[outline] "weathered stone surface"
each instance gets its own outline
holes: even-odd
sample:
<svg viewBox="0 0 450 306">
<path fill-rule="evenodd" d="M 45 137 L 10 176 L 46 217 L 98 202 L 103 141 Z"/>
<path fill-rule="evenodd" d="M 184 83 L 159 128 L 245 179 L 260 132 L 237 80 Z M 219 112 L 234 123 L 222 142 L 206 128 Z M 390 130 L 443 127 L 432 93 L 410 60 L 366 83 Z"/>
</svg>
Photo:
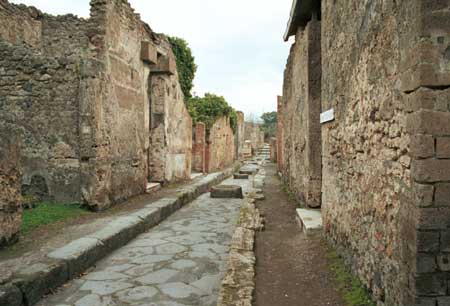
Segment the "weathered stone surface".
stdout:
<svg viewBox="0 0 450 306">
<path fill-rule="evenodd" d="M 19 306 L 23 305 L 22 302 L 22 294 L 18 287 L 11 285 L 1 285 L 0 288 L 0 305 L 11 306 Z"/>
<path fill-rule="evenodd" d="M 9 135 L 5 137 L 0 136 L 0 221 L 0 248 L 14 243 L 18 241 L 22 220 L 22 213 L 20 189 L 20 183 L 21 177 L 19 159 L 20 161 L 19 148 L 19 139 L 13 135 L 11 135 L 11 130 L 7 130 L 0 127 L 0 135 Z"/>
<path fill-rule="evenodd" d="M 211 190 L 211 198 L 243 198 L 243 196 L 242 187 L 237 185 L 217 185 L 219 186 L 212 187 Z"/>
<path fill-rule="evenodd" d="M 206 149 L 206 166 L 207 172 L 219 171 L 224 169 L 232 164 L 236 158 L 235 153 L 235 145 L 234 134 L 230 122 L 230 118 L 226 117 L 221 117 L 215 122 L 210 131 L 208 145 Z"/>
<path fill-rule="evenodd" d="M 252 122 L 245 122 L 244 125 L 244 137 L 245 141 L 249 141 L 249 143 L 248 143 L 251 147 L 251 152 L 246 151 L 246 153 L 244 157 L 250 157 L 256 153 L 258 149 L 262 148 L 262 147 L 264 143 L 264 133 L 261 129 L 260 124 Z"/>
<path fill-rule="evenodd" d="M 281 138 L 283 149 L 282 155 L 284 159 L 282 171 L 284 180 L 298 200 L 310 207 L 321 207 L 321 143 L 320 122 L 321 102 L 321 32 L 320 22 L 312 20 L 304 29 L 299 29 L 296 35 L 296 42 L 292 47 L 284 75 L 284 81 L 281 123 L 283 129 L 288 129 Z"/>
<path fill-rule="evenodd" d="M 233 176 L 234 179 L 249 179 L 249 175 L 248 174 L 236 173 Z"/>
<path fill-rule="evenodd" d="M 229 199 L 215 200 L 205 194 L 157 226 L 139 236 L 132 242 L 112 253 L 103 260 L 97 263 L 93 269 L 75 281 L 69 283 L 56 293 L 45 298 L 40 304 L 45 305 L 64 305 L 69 302 L 73 305 L 145 305 L 149 304 L 162 305 L 213 305 L 216 301 L 228 256 L 232 234 L 236 226 L 242 199 Z M 238 182 L 246 192 L 252 187 L 249 181 L 242 180 Z M 157 201 L 156 206 L 169 205 L 171 201 Z M 247 247 L 252 243 L 241 242 L 240 245 Z M 229 179 L 227 183 L 235 181 Z"/>
<path fill-rule="evenodd" d="M 185 106 L 176 71 L 175 58 L 170 44 L 164 35 L 155 34 L 139 17 L 126 1 L 104 1 L 96 0 L 91 2 L 91 18 L 83 19 L 70 15 L 54 17 L 25 6 L 16 6 L 2 0 L 0 7 L 1 24 L 0 37 L 0 65 L 4 70 L 0 75 L 0 94 L 4 99 L 4 103 L 0 103 L 0 118 L 2 122 L 10 122 L 23 139 L 24 146 L 21 155 L 23 172 L 22 187 L 23 194 L 36 195 L 63 203 L 85 202 L 95 210 L 103 210 L 130 197 L 144 192 L 148 178 L 166 182 L 189 178 L 191 163 L 191 120 Z M 156 61 L 156 48 L 161 52 L 160 64 L 167 67 L 167 73 L 151 74 L 152 68 L 149 62 Z"/>
</svg>

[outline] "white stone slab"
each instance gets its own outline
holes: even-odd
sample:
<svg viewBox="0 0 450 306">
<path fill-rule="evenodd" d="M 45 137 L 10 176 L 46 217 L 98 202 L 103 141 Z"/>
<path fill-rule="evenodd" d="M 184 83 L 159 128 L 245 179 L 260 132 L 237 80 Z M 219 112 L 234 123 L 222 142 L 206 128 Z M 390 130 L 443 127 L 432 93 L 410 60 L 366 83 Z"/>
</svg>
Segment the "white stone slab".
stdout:
<svg viewBox="0 0 450 306">
<path fill-rule="evenodd" d="M 331 109 L 327 111 L 320 114 L 320 124 L 332 121 L 335 119 L 334 109 Z"/>
<path fill-rule="evenodd" d="M 304 209 L 298 209 L 296 210 L 297 214 L 297 218 L 301 227 L 305 234 L 307 234 L 316 231 L 321 231 L 322 229 L 322 219 L 321 212 L 320 210 Z"/>
<path fill-rule="evenodd" d="M 147 193 L 150 193 L 158 191 L 160 188 L 161 190 L 161 184 L 159 183 L 147 183 Z"/>
</svg>

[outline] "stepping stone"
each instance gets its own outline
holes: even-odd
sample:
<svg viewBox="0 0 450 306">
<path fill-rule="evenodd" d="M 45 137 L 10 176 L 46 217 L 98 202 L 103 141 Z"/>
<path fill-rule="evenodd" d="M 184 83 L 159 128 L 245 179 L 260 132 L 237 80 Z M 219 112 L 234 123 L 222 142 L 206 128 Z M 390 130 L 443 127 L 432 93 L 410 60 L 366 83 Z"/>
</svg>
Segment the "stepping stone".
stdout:
<svg viewBox="0 0 450 306">
<path fill-rule="evenodd" d="M 234 174 L 233 178 L 236 179 L 249 179 L 249 175 L 247 174 L 235 173 L 237 174 Z"/>
<path fill-rule="evenodd" d="M 303 231 L 306 235 L 313 233 L 313 232 L 317 232 L 322 230 L 322 217 L 321 212 L 320 210 L 306 209 L 298 209 L 296 210 L 297 214 L 297 219 Z"/>
<path fill-rule="evenodd" d="M 153 182 L 155 183 L 147 183 L 147 185 L 146 192 L 148 193 L 152 193 L 157 191 L 161 189 L 161 184 L 159 183 Z"/>
<path fill-rule="evenodd" d="M 237 185 L 220 185 L 211 188 L 211 198 L 237 198 L 242 199 L 243 197 L 242 187 Z"/>
</svg>

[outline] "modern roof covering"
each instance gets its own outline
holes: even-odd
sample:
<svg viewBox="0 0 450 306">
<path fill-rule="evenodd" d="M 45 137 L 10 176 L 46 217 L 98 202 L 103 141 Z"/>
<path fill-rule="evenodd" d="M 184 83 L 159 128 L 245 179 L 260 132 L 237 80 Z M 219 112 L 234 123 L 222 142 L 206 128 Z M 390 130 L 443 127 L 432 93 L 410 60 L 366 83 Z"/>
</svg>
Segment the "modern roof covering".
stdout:
<svg viewBox="0 0 450 306">
<path fill-rule="evenodd" d="M 316 7 L 318 4 L 320 8 L 320 0 L 293 0 L 290 16 L 285 34 L 284 35 L 284 40 L 287 41 L 291 35 L 295 35 L 299 27 L 303 27 L 311 20 L 314 7 Z"/>
</svg>

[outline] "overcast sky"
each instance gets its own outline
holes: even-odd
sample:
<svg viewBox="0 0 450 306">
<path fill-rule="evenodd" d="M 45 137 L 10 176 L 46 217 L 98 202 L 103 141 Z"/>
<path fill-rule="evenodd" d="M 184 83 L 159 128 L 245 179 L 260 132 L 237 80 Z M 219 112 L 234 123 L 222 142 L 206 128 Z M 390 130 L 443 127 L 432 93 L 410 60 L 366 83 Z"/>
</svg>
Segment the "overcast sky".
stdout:
<svg viewBox="0 0 450 306">
<path fill-rule="evenodd" d="M 289 44 L 284 42 L 282 38 L 288 18 L 292 0 L 228 0 L 224 1 L 214 0 L 130 0 L 131 4 L 155 32 L 181 37 L 187 40 L 191 47 L 199 67 L 195 81 L 195 92 L 200 95 L 210 92 L 222 95 L 237 109 L 249 114 L 259 115 L 263 112 L 276 111 L 276 96 L 282 93 L 283 72 L 289 50 Z M 32 5 L 47 13 L 56 14 L 72 13 L 81 17 L 89 17 L 89 0 L 13 0 L 12 2 Z"/>
</svg>

